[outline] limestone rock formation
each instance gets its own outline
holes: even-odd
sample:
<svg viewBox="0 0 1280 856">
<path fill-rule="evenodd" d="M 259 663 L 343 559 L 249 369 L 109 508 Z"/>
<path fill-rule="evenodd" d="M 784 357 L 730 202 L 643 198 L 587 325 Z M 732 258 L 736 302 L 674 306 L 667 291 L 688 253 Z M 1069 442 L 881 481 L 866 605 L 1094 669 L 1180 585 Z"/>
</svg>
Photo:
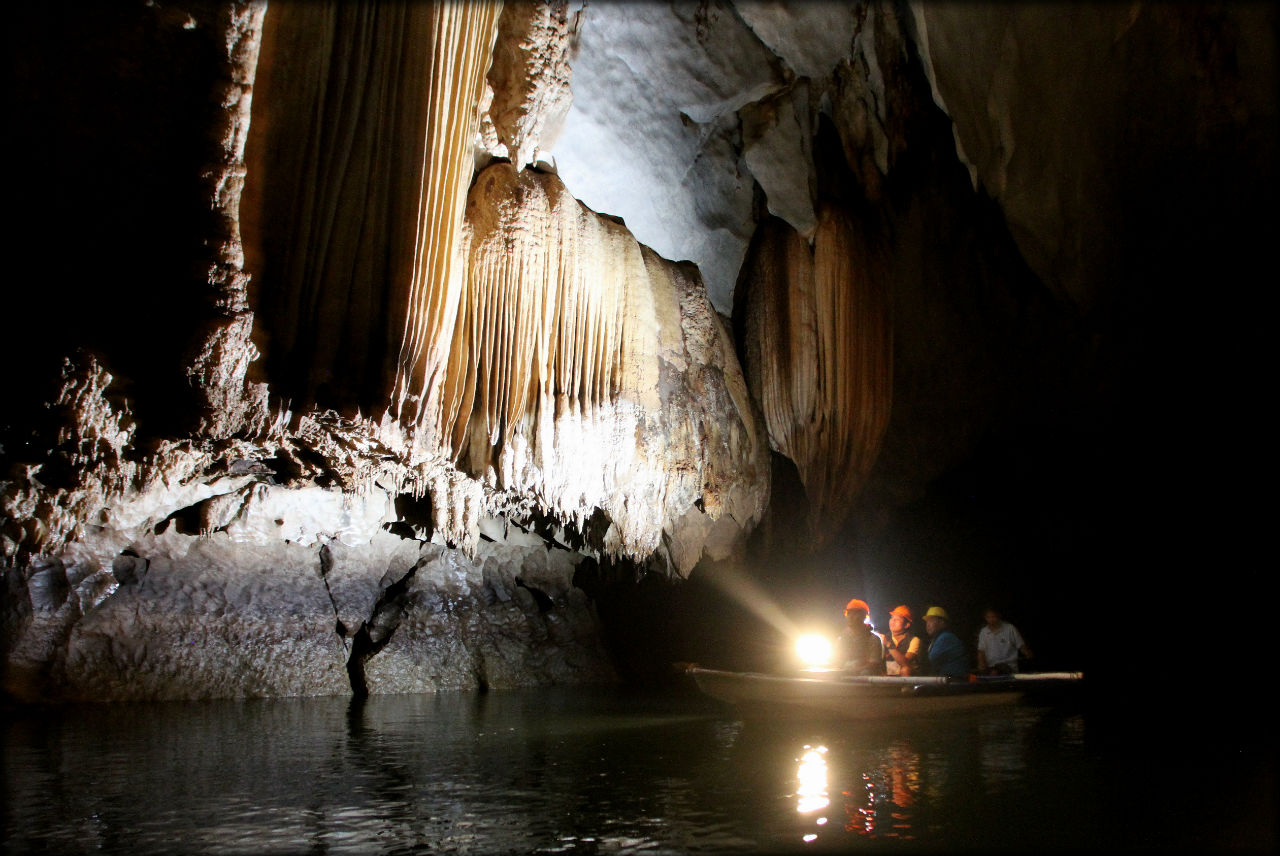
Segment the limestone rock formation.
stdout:
<svg viewBox="0 0 1280 856">
<path fill-rule="evenodd" d="M 467 471 L 479 476 L 490 472 L 502 488 L 536 497 L 548 512 L 582 527 L 594 508 L 602 510 L 613 523 L 605 537 L 610 552 L 640 559 L 659 549 L 658 533 L 680 542 L 686 538 L 678 521 L 695 506 L 715 521 L 723 515 L 748 532 L 762 512 L 767 491 L 767 454 L 727 331 L 708 302 L 694 267 L 667 262 L 637 243 L 623 227 L 582 207 L 556 177 L 499 164 L 478 175 L 468 206 L 471 249 L 467 290 L 460 302 L 448 371 L 443 378 L 441 431 Z M 695 542 L 691 562 L 683 549 L 674 570 L 687 575 L 700 553 Z"/>
<path fill-rule="evenodd" d="M 767 446 L 724 322 L 714 313 L 696 268 L 662 260 L 616 222 L 583 208 L 553 175 L 496 163 L 471 183 L 484 82 L 498 28 L 497 4 L 292 4 L 235 6 L 213 19 L 225 116 L 208 132 L 219 141 L 207 202 L 219 213 L 207 283 L 214 312 L 196 336 L 187 376 L 199 394 L 190 436 L 140 434 L 129 406 L 110 395 L 114 378 L 93 353 L 68 359 L 47 427 L 31 435 L 35 458 L 4 483 L 5 691 L 23 698 L 174 698 L 425 690 L 615 679 L 591 603 L 572 581 L 581 560 L 624 558 L 662 574 L 687 575 L 704 555 L 721 559 L 761 517 L 768 488 Z M 499 124 L 516 150 L 535 141 L 564 106 L 554 94 L 529 100 L 538 72 L 527 67 L 499 80 Z M 553 38 L 565 37 L 538 8 L 526 8 Z M 162 24 L 189 31 L 195 18 L 169 17 Z M 550 78 L 566 72 L 563 61 L 547 60 Z"/>
<path fill-rule="evenodd" d="M 482 147 L 490 156 L 505 158 L 518 167 L 536 164 L 541 150 L 550 151 L 559 135 L 572 102 L 571 78 L 577 31 L 584 10 L 581 1 L 571 4 L 566 0 L 535 2 L 531 0 L 509 0 L 503 4 L 492 64 L 488 73 L 492 96 L 482 119 Z"/>
<path fill-rule="evenodd" d="M 1110 299 L 1098 289 L 1118 275 L 1126 249 L 1121 236 L 1143 228 L 1145 200 L 1160 195 L 1160 184 L 1220 172 L 1215 184 L 1236 187 L 1249 174 L 1254 193 L 1264 192 L 1275 179 L 1266 151 L 1273 143 L 1277 101 L 1275 20 L 1267 4 L 1052 4 L 1023 7 L 997 3 L 953 5 L 924 2 L 911 4 L 916 40 L 938 104 L 953 118 L 958 154 L 969 168 L 972 181 L 998 202 L 1025 258 L 1041 279 L 1087 311 Z M 1185 193 L 1214 193 L 1194 185 Z"/>
<path fill-rule="evenodd" d="M 418 691 L 491 686 L 496 688 L 616 680 L 591 603 L 572 585 L 575 555 L 529 536 L 481 544 L 475 555 L 387 533 L 381 523 L 395 517 L 386 494 L 374 494 L 362 503 L 336 491 L 271 489 L 258 484 L 259 514 L 280 514 L 281 528 L 305 526 L 307 515 L 349 521 L 338 537 L 314 534 L 297 541 L 269 532 L 250 533 L 251 513 L 208 535 L 182 533 L 176 525 L 142 539 L 97 571 L 88 557 L 34 561 L 25 587 L 20 575 L 8 574 L 6 691 L 19 698 L 61 697 L 94 700 L 213 698 Z"/>
<path fill-rule="evenodd" d="M 744 265 L 735 308 L 742 334 L 745 366 L 755 395 L 764 409 L 772 448 L 794 461 L 810 502 L 809 537 L 819 545 L 842 527 L 876 460 L 892 408 L 893 350 L 890 290 L 892 285 L 884 247 L 834 202 L 822 205 L 812 251 L 791 226 L 774 218 L 762 222 Z"/>
<path fill-rule="evenodd" d="M 576 196 L 595 211 L 622 217 L 637 239 L 667 259 L 692 261 L 699 266 L 716 310 L 727 314 L 732 306 L 732 289 L 752 228 L 753 189 L 749 171 L 743 163 L 736 110 L 785 88 L 786 74 L 774 54 L 752 34 L 729 2 L 588 4 L 581 21 L 578 53 L 573 64 L 573 104 L 553 153 L 558 172 Z"/>
<path fill-rule="evenodd" d="M 559 172 L 578 197 L 595 210 L 623 217 L 637 237 L 666 257 L 691 259 L 700 267 L 717 310 L 728 314 L 739 269 L 757 218 L 752 186 L 758 183 L 769 211 L 812 238 L 816 192 L 811 142 L 821 113 L 835 119 L 848 146 L 864 153 L 871 168 L 862 172 L 869 189 L 888 171 L 893 132 L 888 126 L 895 70 L 904 62 L 907 49 L 893 3 L 753 2 L 589 5 L 582 11 L 573 85 L 573 103 L 552 153 Z"/>
</svg>

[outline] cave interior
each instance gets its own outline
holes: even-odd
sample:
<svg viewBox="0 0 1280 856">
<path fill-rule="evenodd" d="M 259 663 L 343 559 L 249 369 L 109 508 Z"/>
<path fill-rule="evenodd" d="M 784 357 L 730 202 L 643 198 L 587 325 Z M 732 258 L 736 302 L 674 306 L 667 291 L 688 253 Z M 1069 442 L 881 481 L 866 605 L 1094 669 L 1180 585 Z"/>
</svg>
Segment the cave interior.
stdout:
<svg viewBox="0 0 1280 856">
<path fill-rule="evenodd" d="M 448 45 L 432 3 L 20 4 L 8 25 L 11 198 L 6 342 L 11 367 L 2 423 L 7 574 L 23 579 L 84 537 L 100 508 L 148 483 L 177 442 L 204 455 L 189 484 L 237 474 L 244 443 L 254 443 L 275 487 L 356 491 L 350 471 L 417 446 L 343 451 L 302 441 L 309 425 L 397 419 L 440 447 L 465 484 L 500 482 L 506 531 L 575 556 L 567 574 L 596 615 L 613 663 L 626 679 L 669 682 L 676 659 L 753 669 L 773 664 L 780 639 L 745 593 L 781 606 L 796 620 L 837 621 L 844 600 L 948 606 L 964 636 L 976 633 L 983 606 L 996 602 L 1035 644 L 1039 667 L 1082 669 L 1119 693 L 1135 671 L 1248 673 L 1257 654 L 1223 655 L 1214 639 L 1231 637 L 1247 651 L 1266 638 L 1271 420 L 1266 414 L 1266 279 L 1276 244 L 1275 14 L 1267 4 L 1133 4 L 1077 5 L 853 3 L 859 22 L 834 62 L 767 37 L 793 19 L 747 3 L 669 4 L 670 30 L 632 72 L 654 90 L 678 88 L 718 62 L 743 80 L 697 79 L 707 96 L 676 119 L 700 143 L 692 163 L 661 162 L 664 133 L 606 71 L 645 52 L 637 27 L 658 27 L 666 5 L 544 3 L 479 4 Z M 422 246 L 466 239 L 478 270 L 491 231 L 511 267 L 535 256 L 518 237 L 544 228 L 566 237 L 537 271 L 595 252 L 558 281 L 564 303 L 575 282 L 638 270 L 679 297 L 676 325 L 711 329 L 707 369 L 675 371 L 669 333 L 642 331 L 633 291 L 590 305 L 623 321 L 530 339 L 513 325 L 470 362 L 476 392 L 442 382 L 440 418 L 431 386 L 516 307 L 514 272 L 493 273 L 493 299 L 417 292 L 466 273 L 424 273 Z M 573 509 L 510 460 L 596 461 L 612 452 L 552 443 L 538 419 L 616 419 L 634 373 L 658 403 L 645 450 L 673 449 L 670 465 L 698 469 L 686 530 L 648 492 Z M 569 43 L 573 99 L 559 140 L 484 148 L 480 98 L 511 101 L 530 42 L 509 35 L 516 12 L 561 26 L 539 44 Z M 735 234 L 736 243 L 682 268 L 641 230 L 648 215 L 572 199 L 577 173 L 608 174 L 622 160 L 654 181 L 628 193 L 701 216 L 707 235 Z M 117 457 L 74 454 L 77 404 L 58 397 L 66 366 L 92 362 L 111 375 L 100 399 L 132 426 Z M 462 553 L 432 490 L 395 490 L 388 532 Z M 437 298 L 472 313 L 435 364 L 430 334 L 418 365 L 405 362 L 407 333 Z M 247 318 L 240 347 L 257 351 L 218 398 L 199 349 Z M 519 559 L 497 599 L 554 615 L 566 599 Z M 438 112 L 433 80 L 452 62 L 481 64 L 469 97 Z M 11 661 L 41 613 L 11 581 L 5 646 Z M 374 587 L 384 606 L 428 576 L 412 562 Z M 682 559 L 695 523 L 710 546 L 722 516 L 741 518 L 722 546 Z M 342 639 L 379 661 L 377 608 Z M 732 173 L 737 208 L 724 207 L 700 170 Z M 798 105 L 805 132 L 773 144 L 778 116 Z M 170 505 L 171 536 L 198 538 L 210 512 L 187 521 Z M 545 220 L 507 223 L 506 206 L 537 198 Z M 553 377 L 547 366 L 572 347 L 599 352 Z M 268 421 L 229 418 L 258 388 Z M 759 490 L 758 514 L 710 507 Z M 141 540 L 122 535 L 109 549 L 145 557 Z M 55 544 L 55 507 L 79 515 Z M 623 515 L 653 506 L 649 536 Z M 91 503 L 88 477 L 120 473 Z M 252 106 L 229 107 L 233 86 L 252 91 Z M 500 544 L 492 522 L 480 521 L 478 544 Z M 688 176 L 683 198 L 662 181 L 672 171 Z M 693 59 L 662 50 L 677 42 L 704 51 Z M 730 408 L 741 376 L 753 404 Z M 636 368 L 641 353 L 659 353 L 658 369 Z M 768 447 L 740 439 L 752 424 Z M 483 299 L 513 301 L 488 316 Z M 615 491 L 643 480 L 622 474 Z"/>
</svg>

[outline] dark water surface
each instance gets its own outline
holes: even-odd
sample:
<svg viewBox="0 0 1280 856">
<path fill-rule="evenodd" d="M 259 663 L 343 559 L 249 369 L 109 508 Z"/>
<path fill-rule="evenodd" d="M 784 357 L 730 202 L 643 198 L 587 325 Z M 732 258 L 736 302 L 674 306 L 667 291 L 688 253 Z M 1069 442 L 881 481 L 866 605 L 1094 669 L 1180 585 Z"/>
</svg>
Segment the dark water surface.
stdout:
<svg viewBox="0 0 1280 856">
<path fill-rule="evenodd" d="M 1019 707 L 936 720 L 877 724 L 749 722 L 694 694 L 617 689 L 553 690 L 374 697 L 358 708 L 341 698 L 100 705 L 5 712 L 3 850 L 13 853 L 635 853 L 976 850 L 980 851 L 1265 850 L 1276 841 L 1267 780 L 1233 781 L 1235 765 L 1194 763 L 1183 750 L 1130 758 L 1123 741 L 1095 738 L 1088 711 Z"/>
</svg>

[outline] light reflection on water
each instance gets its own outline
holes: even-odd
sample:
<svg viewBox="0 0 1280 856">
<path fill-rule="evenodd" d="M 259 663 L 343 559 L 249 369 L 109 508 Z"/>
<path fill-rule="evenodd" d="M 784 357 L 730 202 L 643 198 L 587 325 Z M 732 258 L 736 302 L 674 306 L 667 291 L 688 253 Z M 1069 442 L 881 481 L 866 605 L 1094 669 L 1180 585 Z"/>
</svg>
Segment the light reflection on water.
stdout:
<svg viewBox="0 0 1280 856">
<path fill-rule="evenodd" d="M 819 811 L 827 807 L 830 802 L 827 794 L 828 784 L 827 766 L 825 758 L 826 746 L 812 747 L 805 745 L 803 756 L 799 759 L 797 799 L 797 811 L 803 815 Z"/>
<path fill-rule="evenodd" d="M 909 842 L 939 847 L 1045 841 L 1085 842 L 1097 801 L 1090 786 L 1095 774 L 1076 718 L 1026 709 L 942 721 L 862 724 L 742 722 L 702 698 L 614 691 L 547 690 L 379 697 L 351 710 L 343 698 L 90 706 L 10 714 L 4 726 L 5 850 L 9 852 L 246 853 L 326 852 L 541 853 L 679 853 L 841 849 L 869 842 Z"/>
</svg>

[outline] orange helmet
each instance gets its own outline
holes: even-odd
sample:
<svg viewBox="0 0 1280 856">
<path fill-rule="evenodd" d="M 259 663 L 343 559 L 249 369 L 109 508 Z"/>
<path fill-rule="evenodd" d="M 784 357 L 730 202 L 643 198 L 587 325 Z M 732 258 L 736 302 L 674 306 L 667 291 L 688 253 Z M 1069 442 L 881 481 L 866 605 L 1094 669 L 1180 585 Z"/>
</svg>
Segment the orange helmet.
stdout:
<svg viewBox="0 0 1280 856">
<path fill-rule="evenodd" d="M 912 622 L 913 618 L 911 611 L 906 605 L 899 605 L 892 610 L 889 614 L 892 616 L 896 615 L 904 618 L 908 623 Z"/>
<path fill-rule="evenodd" d="M 870 610 L 866 602 L 856 598 L 850 600 L 845 607 L 844 614 L 847 616 L 849 612 L 857 609 L 869 614 Z"/>
</svg>

